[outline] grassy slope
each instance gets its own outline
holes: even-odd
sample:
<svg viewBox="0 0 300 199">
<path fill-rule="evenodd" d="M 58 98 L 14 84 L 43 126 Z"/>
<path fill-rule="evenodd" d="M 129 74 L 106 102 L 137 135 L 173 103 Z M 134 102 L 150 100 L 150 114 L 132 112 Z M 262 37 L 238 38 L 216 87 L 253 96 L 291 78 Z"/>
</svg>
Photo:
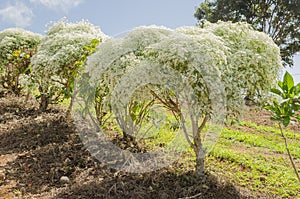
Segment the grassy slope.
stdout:
<svg viewBox="0 0 300 199">
<path fill-rule="evenodd" d="M 300 186 L 295 175 L 287 155 L 284 143 L 278 127 L 269 121 L 269 115 L 264 112 L 258 112 L 251 110 L 249 115 L 241 122 L 232 126 L 224 127 L 222 132 L 213 150 L 209 152 L 206 163 L 208 171 L 213 174 L 228 179 L 237 186 L 244 187 L 252 192 L 255 192 L 258 197 L 260 193 L 276 198 L 300 198 Z M 285 133 L 289 143 L 289 147 L 294 159 L 299 172 L 300 172 L 300 133 L 296 127 L 297 131 L 286 128 Z M 172 133 L 164 128 L 161 133 L 154 142 L 150 142 L 151 148 L 159 143 L 167 143 L 174 138 Z M 194 154 L 190 148 L 188 154 L 182 161 L 187 165 L 187 170 L 193 169 Z M 270 122 L 261 122 L 266 120 Z"/>
<path fill-rule="evenodd" d="M 287 155 L 284 143 L 278 127 L 274 124 L 270 123 L 258 125 L 260 114 L 251 113 L 256 117 L 257 122 L 243 121 L 232 126 L 224 127 L 214 147 L 209 153 L 207 157 L 207 169 L 213 174 L 228 179 L 234 184 L 247 189 L 259 195 L 260 193 L 276 198 L 300 198 L 300 186 L 295 175 Z M 295 132 L 287 128 L 284 133 L 288 139 L 290 150 L 295 160 L 297 167 L 300 171 L 300 132 Z M 194 154 L 190 148 L 188 155 L 182 162 L 187 165 L 187 170 L 194 167 L 189 164 L 194 162 Z M 154 142 L 167 142 L 171 139 L 166 129 Z"/>
<path fill-rule="evenodd" d="M 214 175 L 227 179 L 234 184 L 238 186 L 243 187 L 259 196 L 262 194 L 272 198 L 300 198 L 300 186 L 295 175 L 286 152 L 286 149 L 280 132 L 278 126 L 269 121 L 269 115 L 264 112 L 256 112 L 252 109 L 249 117 L 243 121 L 231 126 L 224 127 L 216 144 L 208 154 L 206 163 L 208 171 Z M 285 135 L 288 139 L 289 144 L 289 148 L 295 160 L 297 167 L 300 173 L 300 133 L 287 128 L 285 128 Z M 153 149 L 157 147 L 156 150 L 162 150 L 158 145 L 164 142 L 163 146 L 167 145 L 174 137 L 174 134 L 167 129 L 169 128 L 162 128 L 155 138 L 146 144 Z M 187 149 L 188 153 L 185 159 L 180 160 L 181 164 L 186 165 L 186 170 L 190 170 L 194 168 L 193 164 L 195 157 L 192 149 Z M 176 146 L 180 145 L 185 152 L 187 146 L 182 146 L 185 142 L 183 137 L 177 138 Z M 267 118 L 267 123 L 261 122 Z"/>
<path fill-rule="evenodd" d="M 234 184 L 250 191 L 258 197 L 263 195 L 269 198 L 300 198 L 300 187 L 290 164 L 279 130 L 275 125 L 268 123 L 264 124 L 261 120 L 261 115 L 254 114 L 253 118 L 255 117 L 257 121 L 246 120 L 233 126 L 225 127 L 212 151 L 209 152 L 206 163 L 208 172 L 223 179 L 229 180 Z M 294 157 L 297 167 L 300 173 L 300 131 L 298 130 L 295 132 L 290 129 L 285 129 L 285 134 L 288 139 L 291 152 Z M 191 150 L 183 159 L 179 160 L 187 167 L 181 168 L 175 168 L 179 174 L 183 170 L 188 170 L 193 169 L 193 163 L 194 155 Z M 164 133 L 154 142 L 158 143 L 167 142 L 170 140 L 170 134 Z"/>
<path fill-rule="evenodd" d="M 258 197 L 262 195 L 272 198 L 300 198 L 300 186 L 295 175 L 286 152 L 285 146 L 278 127 L 270 122 L 264 123 L 260 117 L 270 117 L 259 113 L 252 113 L 251 117 L 255 117 L 255 121 L 247 120 L 231 126 L 224 127 L 216 144 L 209 152 L 206 163 L 208 171 L 214 175 L 219 176 L 224 179 L 229 179 L 229 181 L 238 186 L 243 187 L 252 192 Z M 289 147 L 300 173 L 300 132 L 295 132 L 287 128 L 284 133 L 288 139 Z M 195 157 L 192 150 L 188 148 L 188 155 L 180 161 L 186 165 L 186 171 L 194 168 L 193 164 Z M 168 142 L 170 138 L 170 133 L 165 129 L 152 144 L 156 145 L 157 143 Z"/>
<path fill-rule="evenodd" d="M 280 198 L 299 198 L 300 194 L 300 186 L 290 164 L 288 157 L 286 153 L 283 141 L 276 126 L 261 126 L 251 122 L 241 122 L 240 124 L 226 128 L 225 127 L 218 142 L 207 158 L 207 163 L 209 170 L 213 173 L 230 179 L 235 184 L 244 187 L 246 187 L 252 191 L 260 193 L 260 192 Z M 289 138 L 289 146 L 298 168 L 300 168 L 300 134 L 287 129 L 285 135 Z"/>
</svg>

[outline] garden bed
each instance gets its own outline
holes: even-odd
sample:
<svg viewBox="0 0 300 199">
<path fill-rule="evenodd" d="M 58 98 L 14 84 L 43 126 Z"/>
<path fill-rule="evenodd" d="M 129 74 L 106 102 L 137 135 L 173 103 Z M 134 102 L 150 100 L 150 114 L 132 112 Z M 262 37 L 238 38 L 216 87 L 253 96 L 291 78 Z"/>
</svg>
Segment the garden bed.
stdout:
<svg viewBox="0 0 300 199">
<path fill-rule="evenodd" d="M 0 98 L 0 198 L 44 198 L 120 198 L 187 198 L 192 196 L 208 199 L 212 198 L 219 199 L 226 198 L 230 199 L 239 198 L 276 198 L 276 195 L 253 189 L 251 183 L 244 186 L 234 177 L 234 163 L 211 156 L 208 157 L 208 171 L 205 177 L 201 179 L 194 178 L 192 161 L 187 161 L 193 158 L 188 154 L 166 168 L 148 173 L 138 174 L 133 174 L 116 171 L 107 167 L 93 158 L 84 147 L 77 135 L 72 120 L 65 117 L 65 110 L 58 106 L 52 106 L 49 111 L 42 113 L 37 110 L 38 105 L 34 99 L 25 100 L 25 96 L 17 97 L 11 94 L 2 92 Z M 226 167 L 222 173 L 219 169 L 220 164 L 226 164 L 232 177 L 226 173 Z M 63 182 L 59 179 L 63 176 L 68 177 L 69 181 Z M 291 192 L 290 198 L 297 198 Z M 245 172 L 249 172 L 249 168 L 244 167 Z"/>
</svg>

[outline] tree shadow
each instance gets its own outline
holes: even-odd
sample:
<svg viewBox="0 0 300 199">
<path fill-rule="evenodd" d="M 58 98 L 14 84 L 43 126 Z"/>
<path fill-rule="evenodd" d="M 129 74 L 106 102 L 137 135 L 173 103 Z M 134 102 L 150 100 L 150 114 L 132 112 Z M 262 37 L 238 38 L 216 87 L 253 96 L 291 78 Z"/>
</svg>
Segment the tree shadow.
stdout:
<svg viewBox="0 0 300 199">
<path fill-rule="evenodd" d="M 242 199 L 251 198 L 248 196 L 242 196 L 238 190 L 231 184 L 227 182 L 221 182 L 215 175 L 208 174 L 202 179 L 197 179 L 192 172 L 186 172 L 179 174 L 175 171 L 170 171 L 167 169 L 163 169 L 158 171 L 154 171 L 150 173 L 138 174 L 130 174 L 120 173 L 116 176 L 103 178 L 96 177 L 95 180 L 88 182 L 76 182 L 76 185 L 71 187 L 62 193 L 58 194 L 55 198 L 57 199 L 66 198 L 70 199 L 81 198 L 92 198 L 96 199 L 105 198 L 131 198 L 142 199 L 147 198 L 164 199 L 185 198 L 187 197 L 203 199 Z"/>
<path fill-rule="evenodd" d="M 203 198 L 207 199 L 214 198 L 219 199 L 226 198 L 230 199 L 251 198 L 241 195 L 239 191 L 230 183 L 221 181 L 215 176 L 208 174 L 203 180 L 195 178 L 193 172 L 182 172 L 185 170 L 176 165 L 172 165 L 174 169 L 166 168 L 148 173 L 140 174 L 130 174 L 109 169 L 94 160 L 85 148 L 77 135 L 73 123 L 64 117 L 64 113 L 60 111 L 52 110 L 45 113 L 38 113 L 35 109 L 25 108 L 17 103 L 12 103 L 12 106 L 0 107 L 0 112 L 11 113 L 17 122 L 8 122 L 13 126 L 3 125 L 9 129 L 0 128 L 0 152 L 5 154 L 10 153 L 19 153 L 16 159 L 6 165 L 6 172 L 7 180 L 12 180 L 17 182 L 16 189 L 22 190 L 23 194 L 41 194 L 56 188 L 65 187 L 55 198 L 77 198 L 91 198 L 95 199 L 100 198 L 183 198 L 198 195 L 193 198 Z M 71 183 L 67 186 L 60 181 L 61 176 L 68 176 Z"/>
<path fill-rule="evenodd" d="M 66 120 L 62 114 L 58 114 L 54 112 L 50 112 L 46 113 L 42 113 L 37 116 L 34 112 L 35 117 L 30 117 L 26 119 L 12 121 L 7 124 L 2 126 L 0 130 L 0 151 L 5 154 L 25 151 L 32 150 L 45 146 L 51 143 L 60 144 L 67 141 L 69 136 L 74 130 L 74 129 Z M 33 112 L 30 109 L 29 112 Z"/>
<path fill-rule="evenodd" d="M 9 163 L 5 166 L 6 172 L 7 180 L 13 180 L 18 182 L 17 188 L 25 187 L 27 192 L 37 193 L 44 185 L 49 187 L 58 186 L 59 179 L 62 175 L 66 175 L 73 172 L 75 168 L 86 164 L 80 157 L 86 157 L 87 155 L 83 156 L 82 143 L 76 135 L 74 126 L 70 120 L 65 117 L 65 112 L 60 109 L 50 109 L 45 112 L 41 112 L 35 109 L 34 104 L 24 105 L 24 101 L 13 96 L 0 100 L 0 119 L 6 122 L 0 124 L 0 155 L 13 153 L 17 153 L 17 157 L 14 161 Z M 80 155 L 74 158 L 73 153 Z"/>
<path fill-rule="evenodd" d="M 18 155 L 18 156 L 14 161 L 9 163 L 6 167 L 6 175 L 9 180 L 13 180 L 18 182 L 15 189 L 22 190 L 26 193 L 36 194 L 39 193 L 46 192 L 55 187 L 61 187 L 65 185 L 59 182 L 62 176 L 70 176 L 74 174 L 77 169 L 82 170 L 94 164 L 93 160 L 89 156 L 88 152 L 84 149 L 79 138 L 72 134 L 68 141 L 59 143 L 50 143 L 42 147 Z"/>
<path fill-rule="evenodd" d="M 225 198 L 232 199 L 241 199 L 252 198 L 244 196 L 229 182 L 222 181 L 216 176 L 208 174 L 202 180 L 195 177 L 193 171 L 185 172 L 181 165 L 173 165 L 169 168 L 165 168 L 148 173 L 138 174 L 132 174 L 121 172 L 108 168 L 91 157 L 87 150 L 83 146 L 80 140 L 74 133 L 67 142 L 62 143 L 52 143 L 38 149 L 30 151 L 18 156 L 16 160 L 8 164 L 6 172 L 9 180 L 18 181 L 16 189 L 23 190 L 23 194 L 41 194 L 57 188 L 66 187 L 54 198 L 59 199 L 66 198 L 70 199 L 85 198 L 91 198 L 95 199 L 99 198 L 183 198 L 198 195 L 193 198 L 203 198 L 208 199 L 212 198 L 219 199 Z M 59 181 L 62 176 L 69 176 L 70 182 L 67 186 Z"/>
</svg>

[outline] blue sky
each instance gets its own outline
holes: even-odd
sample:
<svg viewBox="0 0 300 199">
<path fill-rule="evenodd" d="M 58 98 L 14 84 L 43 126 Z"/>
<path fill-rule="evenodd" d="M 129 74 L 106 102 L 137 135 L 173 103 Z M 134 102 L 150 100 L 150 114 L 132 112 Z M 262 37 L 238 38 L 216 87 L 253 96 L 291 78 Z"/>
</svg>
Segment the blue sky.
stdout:
<svg viewBox="0 0 300 199">
<path fill-rule="evenodd" d="M 95 25 L 99 26 L 104 33 L 112 36 L 122 32 L 127 31 L 137 26 L 144 25 L 150 25 L 154 24 L 159 25 L 163 25 L 172 28 L 185 25 L 195 25 L 196 20 L 193 16 L 196 6 L 200 5 L 201 0 L 1 0 L 0 7 L 0 17 L 1 21 L 0 25 L 0 29 L 2 29 L 14 26 L 18 26 L 35 32 L 42 33 L 46 30 L 45 25 L 50 21 L 56 21 L 66 16 L 71 21 L 78 21 L 82 19 L 86 19 Z"/>
<path fill-rule="evenodd" d="M 196 25 L 196 20 L 193 16 L 195 9 L 203 0 L 1 0 L 0 7 L 0 31 L 4 29 L 17 26 L 35 32 L 43 34 L 46 30 L 46 25 L 51 21 L 57 21 L 63 17 L 67 17 L 69 21 L 78 21 L 82 19 L 86 19 L 95 25 L 99 26 L 104 33 L 111 36 L 127 31 L 137 26 L 144 25 L 163 25 L 170 28 L 175 28 L 181 26 Z M 294 76 L 297 82 L 300 82 L 300 54 L 295 57 L 295 65 L 294 69 L 288 69 Z"/>
</svg>

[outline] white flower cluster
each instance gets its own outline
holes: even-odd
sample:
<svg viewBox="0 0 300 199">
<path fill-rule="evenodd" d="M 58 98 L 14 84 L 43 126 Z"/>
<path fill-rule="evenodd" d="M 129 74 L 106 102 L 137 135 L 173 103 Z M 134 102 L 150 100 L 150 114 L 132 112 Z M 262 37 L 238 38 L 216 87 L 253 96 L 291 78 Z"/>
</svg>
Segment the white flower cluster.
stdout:
<svg viewBox="0 0 300 199">
<path fill-rule="evenodd" d="M 156 66 L 159 64 L 170 67 L 181 73 L 183 77 L 187 79 L 197 95 L 203 113 L 208 113 L 211 108 L 212 101 L 216 100 L 224 104 L 227 100 L 227 110 L 235 112 L 239 111 L 239 106 L 243 101 L 241 96 L 249 94 L 254 95 L 258 90 L 262 96 L 276 81 L 279 71 L 282 67 L 279 49 L 269 36 L 254 30 L 247 23 L 241 23 L 219 22 L 215 24 L 206 22 L 203 28 L 197 27 L 182 27 L 175 30 L 171 30 L 163 27 L 153 26 L 135 28 L 122 38 L 113 38 L 99 45 L 96 53 L 89 57 L 87 63 L 87 69 L 90 73 L 92 82 L 105 81 L 112 91 L 122 75 L 127 73 L 131 67 L 143 67 L 140 62 L 146 60 Z M 135 78 L 126 80 L 134 85 Z"/>
<path fill-rule="evenodd" d="M 19 28 L 10 28 L 4 30 L 0 32 L 0 60 L 1 58 L 0 67 L 0 73 L 4 72 L 4 68 L 7 63 L 9 63 L 12 58 L 14 52 L 17 50 L 35 51 L 35 49 L 37 45 L 41 40 L 42 39 L 42 35 L 38 34 Z"/>
<path fill-rule="evenodd" d="M 117 73 L 116 68 L 126 68 L 127 64 L 120 64 L 115 62 L 123 62 L 127 63 L 126 59 L 129 59 L 134 62 L 138 59 L 131 53 L 137 54 L 142 51 L 148 46 L 163 40 L 170 34 L 172 34 L 172 30 L 163 27 L 155 26 L 151 26 L 147 27 L 143 26 L 134 29 L 130 32 L 123 38 L 112 38 L 105 42 L 101 43 L 98 47 L 97 52 L 90 56 L 89 57 L 87 63 L 87 70 L 90 72 L 92 80 L 96 81 L 100 79 L 99 75 L 112 70 Z M 110 73 L 110 75 L 114 75 L 114 73 Z"/>
<path fill-rule="evenodd" d="M 46 36 L 38 47 L 38 51 L 36 55 L 32 58 L 32 64 L 34 68 L 35 72 L 39 73 L 39 71 L 43 75 L 51 76 L 55 74 L 58 75 L 62 71 L 71 68 L 75 61 L 79 59 L 83 51 L 83 47 L 90 44 L 91 40 L 96 39 L 102 41 L 106 39 L 107 37 L 98 27 L 94 26 L 86 21 L 81 21 L 77 23 L 69 23 L 64 19 L 52 24 L 52 25 L 46 33 Z"/>
<path fill-rule="evenodd" d="M 100 28 L 95 26 L 88 22 L 83 20 L 77 23 L 69 23 L 65 18 L 55 23 L 52 23 L 47 32 L 45 37 L 38 47 L 37 53 L 32 57 L 31 61 L 33 69 L 34 77 L 39 84 L 45 88 L 43 92 L 47 92 L 48 89 L 52 89 L 54 93 L 66 87 L 66 82 L 77 75 L 78 71 L 78 65 L 75 63 L 82 61 L 82 57 L 85 52 L 85 47 L 90 45 L 95 38 L 101 42 L 109 38 L 105 34 L 101 32 Z"/>
<path fill-rule="evenodd" d="M 236 23 L 219 21 L 218 23 L 212 23 L 205 21 L 203 29 L 208 31 L 222 38 L 226 46 L 231 50 L 227 57 L 227 70 L 224 71 L 224 76 L 223 81 L 225 82 L 227 93 L 227 103 L 230 110 L 238 111 L 240 102 L 242 103 L 240 96 L 247 95 L 250 97 L 254 97 L 259 95 L 262 101 L 268 92 L 277 82 L 282 67 L 279 47 L 274 42 L 267 34 L 253 30 L 249 24 L 245 23 Z"/>
</svg>

